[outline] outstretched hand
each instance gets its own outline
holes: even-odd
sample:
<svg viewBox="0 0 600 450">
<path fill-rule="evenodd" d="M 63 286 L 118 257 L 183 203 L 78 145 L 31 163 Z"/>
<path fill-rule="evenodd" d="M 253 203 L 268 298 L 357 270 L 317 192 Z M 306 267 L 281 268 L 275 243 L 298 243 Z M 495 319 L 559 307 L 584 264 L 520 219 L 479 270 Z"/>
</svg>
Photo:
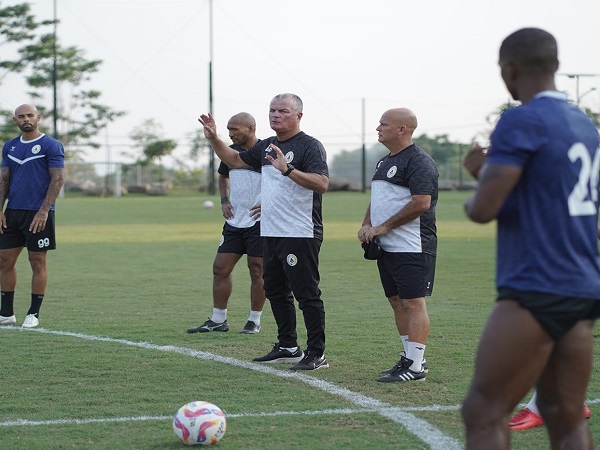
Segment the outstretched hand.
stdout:
<svg viewBox="0 0 600 450">
<path fill-rule="evenodd" d="M 268 152 L 265 157 L 276 169 L 277 169 L 283 173 L 283 172 L 287 171 L 287 163 L 285 157 L 282 152 L 280 148 L 273 144 L 269 144 L 271 145 L 266 150 L 272 149 L 276 154 L 276 158 L 273 158 Z"/>
<path fill-rule="evenodd" d="M 216 129 L 216 123 L 211 113 L 207 114 L 209 115 L 201 114 L 198 120 L 203 126 L 204 130 L 204 134 L 207 139 L 211 139 L 217 136 Z"/>
</svg>

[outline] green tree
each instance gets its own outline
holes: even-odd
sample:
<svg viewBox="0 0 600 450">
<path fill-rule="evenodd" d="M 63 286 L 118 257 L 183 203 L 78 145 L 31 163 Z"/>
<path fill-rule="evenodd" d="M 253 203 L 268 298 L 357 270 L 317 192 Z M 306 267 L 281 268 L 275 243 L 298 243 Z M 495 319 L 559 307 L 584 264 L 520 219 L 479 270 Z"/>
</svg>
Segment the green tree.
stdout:
<svg viewBox="0 0 600 450">
<path fill-rule="evenodd" d="M 462 157 L 470 148 L 469 144 L 451 141 L 446 134 L 431 136 L 424 134 L 414 138 L 414 143 L 432 156 L 440 168 L 441 176 L 448 179 L 461 179 L 460 168 Z M 345 150 L 334 156 L 330 164 L 330 171 L 333 176 L 343 177 L 352 183 L 358 183 L 362 182 L 361 164 L 362 165 L 361 149 Z M 379 143 L 366 150 L 366 178 L 368 183 L 374 171 L 377 161 L 390 151 Z"/>
<path fill-rule="evenodd" d="M 583 108 L 584 111 L 592 121 L 595 124 L 596 128 L 600 128 L 600 113 L 592 111 L 590 108 L 586 107 Z"/>
<path fill-rule="evenodd" d="M 41 27 L 53 24 L 55 21 L 44 21 L 38 22 L 31 12 L 31 8 L 29 4 L 25 3 L 6 7 L 0 7 L 0 46 L 3 50 L 3 56 L 10 52 L 10 45 L 26 44 L 32 41 L 36 38 L 36 32 Z M 0 107 L 0 140 L 5 141 L 14 137 L 16 128 L 12 121 L 13 111 L 4 107 Z M 1 82 L 12 73 L 17 73 L 23 71 L 27 67 L 21 56 L 16 60 L 0 59 L 0 81 Z"/>
<path fill-rule="evenodd" d="M 156 160 L 160 162 L 163 157 L 171 154 L 177 146 L 177 142 L 171 139 L 164 139 L 162 126 L 153 119 L 147 119 L 139 126 L 134 128 L 129 135 L 134 144 L 133 146 L 138 152 L 137 156 L 129 154 L 126 155 L 135 157 L 138 163 L 145 165 L 152 163 Z"/>
<path fill-rule="evenodd" d="M 424 134 L 414 139 L 415 144 L 430 154 L 439 166 L 460 156 L 468 151 L 471 144 L 467 144 L 451 141 L 447 134 L 437 135 L 431 137 Z"/>
<path fill-rule="evenodd" d="M 362 148 L 351 150 L 343 150 L 341 153 L 334 155 L 329 163 L 330 175 L 345 178 L 351 183 L 362 183 Z M 378 143 L 371 147 L 366 149 L 366 167 L 367 181 L 369 182 L 374 171 L 377 161 L 389 152 L 383 145 Z"/>
<path fill-rule="evenodd" d="M 188 156 L 191 161 L 197 162 L 201 156 L 206 155 L 208 151 L 212 151 L 210 145 L 208 141 L 205 137 L 202 129 L 197 129 L 195 132 L 187 134 L 191 144 L 190 149 Z"/>
<path fill-rule="evenodd" d="M 102 61 L 86 59 L 84 51 L 74 46 L 62 47 L 53 33 L 40 34 L 36 33 L 41 26 L 55 23 L 51 21 L 36 22 L 27 3 L 12 7 L 0 8 L 0 36 L 4 37 L 6 43 L 11 42 L 18 46 L 16 51 L 18 58 L 12 61 L 4 60 L 0 62 L 0 66 L 8 71 L 0 79 L 11 73 L 22 72 L 31 90 L 28 95 L 40 102 L 37 106 L 42 114 L 48 119 L 56 117 L 57 127 L 56 136 L 65 146 L 69 158 L 77 160 L 87 147 L 99 148 L 100 144 L 95 139 L 99 132 L 111 122 L 126 114 L 99 103 L 100 91 L 85 88 L 85 84 L 91 80 L 91 76 L 98 71 Z M 45 95 L 53 91 L 55 84 L 59 95 L 57 111 L 45 105 Z M 1 115 L 6 118 L 12 117 L 12 112 L 4 110 Z M 56 84 L 54 67 L 56 62 Z M 1 132 L 7 127 L 0 127 Z"/>
<path fill-rule="evenodd" d="M 486 121 L 489 127 L 477 136 L 481 137 L 484 141 L 489 142 L 490 137 L 499 119 L 504 112 L 518 105 L 519 104 L 510 100 L 507 100 L 506 102 L 500 105 L 494 110 L 486 117 Z"/>
<path fill-rule="evenodd" d="M 102 61 L 85 59 L 84 51 L 73 46 L 69 47 L 61 47 L 57 41 L 56 56 L 57 60 L 56 65 L 58 92 L 62 93 L 56 112 L 49 108 L 41 107 L 46 116 L 52 117 L 56 114 L 58 125 L 58 138 L 70 152 L 70 157 L 75 158 L 83 152 L 82 147 L 100 148 L 100 144 L 95 139 L 101 130 L 119 117 L 124 116 L 124 112 L 115 110 L 98 102 L 102 92 L 95 90 L 88 90 L 83 87 L 86 82 L 90 81 L 92 74 L 98 71 Z M 53 89 L 54 43 L 54 35 L 50 34 L 41 36 L 38 42 L 23 47 L 20 51 L 30 67 L 30 74 L 25 78 L 32 90 L 29 94 L 34 98 L 44 99 L 44 92 Z"/>
<path fill-rule="evenodd" d="M 196 129 L 195 131 L 186 135 L 186 138 L 190 148 L 188 154 L 182 157 L 173 157 L 176 168 L 174 175 L 174 184 L 182 186 L 200 185 L 200 186 L 208 184 L 207 168 L 203 168 L 199 163 L 201 158 L 207 154 L 210 150 L 210 146 L 201 129 Z"/>
</svg>

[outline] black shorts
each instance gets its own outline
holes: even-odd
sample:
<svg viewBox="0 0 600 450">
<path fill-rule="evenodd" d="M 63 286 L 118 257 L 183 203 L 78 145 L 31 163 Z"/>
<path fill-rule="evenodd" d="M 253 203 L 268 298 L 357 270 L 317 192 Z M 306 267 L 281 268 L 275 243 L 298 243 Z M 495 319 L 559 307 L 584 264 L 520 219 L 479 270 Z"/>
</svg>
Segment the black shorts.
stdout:
<svg viewBox="0 0 600 450">
<path fill-rule="evenodd" d="M 434 284 L 436 257 L 432 255 L 423 253 L 396 253 L 384 251 L 377 260 L 377 264 L 383 289 L 387 298 L 397 295 L 402 299 L 410 299 L 431 296 Z"/>
<path fill-rule="evenodd" d="M 296 300 L 301 304 L 306 301 L 317 301 L 319 309 L 324 312 L 321 300 L 319 264 L 319 257 L 322 241 L 315 238 L 296 238 L 264 237 L 265 249 L 263 262 L 264 276 L 264 291 L 271 302 L 275 299 L 285 300 L 291 290 Z"/>
<path fill-rule="evenodd" d="M 246 254 L 252 257 L 263 257 L 263 239 L 260 235 L 260 222 L 256 222 L 251 228 L 237 228 L 230 225 L 226 222 L 223 227 L 223 231 L 217 253 L 231 253 L 241 255 Z"/>
<path fill-rule="evenodd" d="M 0 249 L 8 249 L 24 247 L 33 252 L 52 250 L 56 248 L 54 211 L 49 211 L 45 229 L 34 234 L 29 231 L 29 227 L 38 211 L 26 210 L 7 209 L 5 212 L 7 226 L 0 235 Z"/>
<path fill-rule="evenodd" d="M 594 320 L 600 317 L 600 298 L 596 300 L 576 298 L 536 292 L 524 292 L 506 288 L 499 288 L 497 301 L 506 300 L 515 300 L 524 308 L 530 311 L 546 332 L 550 335 L 553 340 L 558 341 L 578 322 L 584 320 Z"/>
</svg>

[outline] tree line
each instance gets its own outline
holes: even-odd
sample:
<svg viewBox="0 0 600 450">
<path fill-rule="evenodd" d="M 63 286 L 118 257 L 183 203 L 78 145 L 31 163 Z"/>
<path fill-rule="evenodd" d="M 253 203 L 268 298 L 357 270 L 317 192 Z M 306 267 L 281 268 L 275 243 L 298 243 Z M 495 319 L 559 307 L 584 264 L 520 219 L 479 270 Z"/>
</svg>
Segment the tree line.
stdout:
<svg viewBox="0 0 600 450">
<path fill-rule="evenodd" d="M 0 44 L 5 50 L 2 55 L 11 54 L 16 55 L 11 59 L 0 59 L 0 84 L 13 75 L 22 77 L 27 86 L 27 95 L 34 101 L 42 114 L 57 125 L 52 134 L 64 144 L 68 161 L 81 161 L 86 149 L 101 147 L 97 137 L 105 127 L 127 113 L 101 103 L 102 92 L 89 87 L 94 74 L 101 70 L 102 60 L 88 59 L 83 49 L 62 44 L 55 33 L 57 22 L 53 20 L 38 20 L 32 12 L 29 4 L 23 3 L 14 6 L 0 7 Z M 123 153 L 141 164 L 161 163 L 163 158 L 172 154 L 178 143 L 174 139 L 165 138 L 161 125 L 152 119 L 148 119 L 129 133 L 132 143 L 130 152 Z M 471 145 L 453 141 L 445 134 L 430 136 L 423 134 L 415 138 L 416 144 L 430 153 L 440 167 L 457 168 L 457 175 L 461 176 L 460 161 Z M 343 173 L 352 181 L 360 182 L 361 148 L 341 152 L 331 158 L 330 167 L 332 174 Z M 188 167 L 189 161 L 196 162 L 209 148 L 200 129 L 188 136 L 190 145 L 188 160 L 175 159 L 176 166 L 183 170 Z M 14 137 L 15 131 L 12 121 L 13 111 L 0 104 L 0 140 L 5 141 Z M 369 174 L 379 158 L 386 153 L 385 147 L 378 144 L 366 151 L 366 169 Z M 486 140 L 500 114 L 515 104 L 509 102 L 500 106 L 486 118 L 490 128 L 481 132 Z M 586 109 L 587 113 L 598 127 L 600 123 L 600 114 Z M 54 93 L 57 99 L 54 109 Z"/>
</svg>

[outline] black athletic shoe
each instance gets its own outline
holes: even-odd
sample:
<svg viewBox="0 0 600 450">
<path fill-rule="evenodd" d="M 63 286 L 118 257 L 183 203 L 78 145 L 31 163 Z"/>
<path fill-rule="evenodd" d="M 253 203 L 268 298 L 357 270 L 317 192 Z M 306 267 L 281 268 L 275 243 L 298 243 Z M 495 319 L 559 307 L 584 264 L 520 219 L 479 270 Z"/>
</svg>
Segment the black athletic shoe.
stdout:
<svg viewBox="0 0 600 450">
<path fill-rule="evenodd" d="M 243 329 L 239 332 L 242 334 L 254 334 L 259 333 L 260 329 L 261 329 L 260 325 L 252 321 L 248 320 L 245 325 Z"/>
<path fill-rule="evenodd" d="M 294 366 L 289 369 L 294 370 L 316 370 L 324 368 L 329 368 L 329 365 L 324 355 L 317 356 L 308 350 L 303 359 Z"/>
<path fill-rule="evenodd" d="M 399 367 L 402 361 L 402 359 L 401 359 L 392 367 L 388 369 L 384 370 L 380 372 L 380 375 L 385 375 L 389 374 Z M 426 373 L 428 373 L 428 367 L 426 359 L 422 359 L 422 370 Z M 406 356 L 404 351 L 400 352 L 401 357 L 405 357 Z"/>
<path fill-rule="evenodd" d="M 254 358 L 253 361 L 257 362 L 274 363 L 296 363 L 303 359 L 304 353 L 299 346 L 294 353 L 286 349 L 282 349 L 278 343 L 273 346 L 273 348 L 268 354 L 261 357 Z"/>
<path fill-rule="evenodd" d="M 229 331 L 229 326 L 227 320 L 222 323 L 218 323 L 214 322 L 210 319 L 198 327 L 188 329 L 186 333 L 201 333 L 214 331 L 218 331 L 225 332 Z"/>
<path fill-rule="evenodd" d="M 402 356 L 399 365 L 390 373 L 377 379 L 377 381 L 382 382 L 392 382 L 415 381 L 424 381 L 426 376 L 424 371 L 417 372 L 410 370 L 410 366 L 412 365 L 413 361 Z"/>
</svg>

